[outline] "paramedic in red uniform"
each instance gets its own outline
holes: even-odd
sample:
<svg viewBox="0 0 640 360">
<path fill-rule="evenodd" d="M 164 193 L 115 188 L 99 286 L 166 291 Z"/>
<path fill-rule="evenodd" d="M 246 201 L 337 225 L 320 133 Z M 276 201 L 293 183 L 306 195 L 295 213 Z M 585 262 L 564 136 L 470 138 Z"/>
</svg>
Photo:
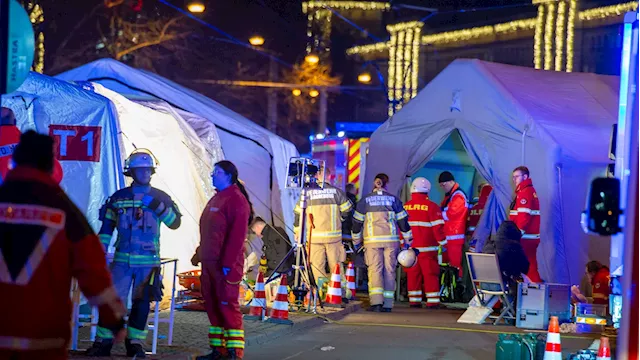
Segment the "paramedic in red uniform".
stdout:
<svg viewBox="0 0 640 360">
<path fill-rule="evenodd" d="M 510 207 L 510 213 L 509 220 L 514 221 L 522 233 L 521 243 L 530 264 L 529 271 L 527 274 L 531 281 L 538 283 L 542 281 L 538 271 L 537 254 L 537 249 L 540 243 L 540 208 L 538 196 L 532 182 L 528 168 L 524 166 L 520 166 L 513 170 L 512 178 L 516 187 L 515 192 L 515 197 Z"/>
<path fill-rule="evenodd" d="M 610 287 L 610 274 L 609 269 L 598 261 L 590 261 L 586 266 L 586 273 L 592 286 L 592 296 L 594 304 L 605 305 L 609 305 Z M 577 299 L 580 302 L 586 303 L 587 299 L 580 291 L 578 287 L 574 285 L 571 289 L 573 297 Z"/>
<path fill-rule="evenodd" d="M 238 300 L 240 283 L 243 276 L 244 254 L 244 245 L 249 225 L 252 221 L 253 209 L 245 189 L 238 177 L 238 171 L 235 165 L 227 160 L 216 163 L 212 175 L 212 182 L 217 192 L 207 204 L 200 219 L 200 228 L 201 240 L 195 256 L 202 264 L 201 286 L 207 312 L 211 325 L 209 329 L 209 343 L 213 353 L 196 358 L 200 360 L 213 359 L 242 359 L 245 345 L 242 317 Z"/>
<path fill-rule="evenodd" d="M 442 214 L 445 222 L 444 231 L 446 238 L 446 253 L 450 265 L 459 269 L 459 277 L 463 276 L 461 267 L 463 247 L 465 239 L 466 223 L 468 212 L 468 201 L 466 195 L 455 180 L 453 174 L 448 171 L 445 171 L 440 174 L 438 181 L 440 186 L 446 194 L 441 203 Z"/>
<path fill-rule="evenodd" d="M 422 177 L 418 177 L 411 184 L 411 200 L 405 204 L 404 208 L 408 215 L 410 225 L 413 235 L 412 248 L 419 251 L 416 265 L 407 269 L 407 285 L 410 307 L 420 308 L 422 305 L 423 293 L 426 298 L 426 308 L 439 308 L 440 300 L 440 287 L 439 274 L 440 270 L 438 258 L 439 247 L 445 242 L 444 227 L 444 222 L 440 208 L 437 204 L 429 199 L 429 193 L 431 189 L 430 181 Z"/>
<path fill-rule="evenodd" d="M 467 220 L 467 230 L 466 235 L 470 238 L 469 247 L 469 252 L 475 252 L 475 247 L 478 240 L 472 238 L 474 232 L 482 214 L 487 200 L 492 190 L 491 185 L 485 183 L 478 186 L 479 197 L 477 202 L 470 208 L 469 213 Z"/>
<path fill-rule="evenodd" d="M 98 238 L 83 215 L 52 178 L 53 164 L 53 139 L 48 136 L 29 131 L 22 135 L 13 155 L 16 167 L 8 173 L 4 183 L 0 187 L 0 295 L 0 359 L 67 359 L 72 311 L 70 293 L 72 278 L 77 279 L 81 290 L 92 305 L 98 306 L 100 318 L 110 330 L 117 334 L 119 341 L 124 337 L 124 317 L 126 310 L 112 285 L 111 276 L 107 268 L 105 252 Z"/>
</svg>

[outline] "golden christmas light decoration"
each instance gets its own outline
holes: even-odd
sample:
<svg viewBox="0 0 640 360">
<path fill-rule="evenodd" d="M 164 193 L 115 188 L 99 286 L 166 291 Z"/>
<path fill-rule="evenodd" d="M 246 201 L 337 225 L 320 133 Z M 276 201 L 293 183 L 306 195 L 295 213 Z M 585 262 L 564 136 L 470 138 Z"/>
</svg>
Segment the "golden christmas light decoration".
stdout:
<svg viewBox="0 0 640 360">
<path fill-rule="evenodd" d="M 544 6 L 538 6 L 538 15 L 536 19 L 535 31 L 534 36 L 534 65 L 535 69 L 542 69 L 542 50 L 544 27 L 543 29 L 544 19 L 544 15 L 545 11 Z"/>
<path fill-rule="evenodd" d="M 638 8 L 638 1 L 630 2 L 602 7 L 584 10 L 580 12 L 578 17 L 580 21 L 585 21 L 601 19 L 618 16 L 620 16 L 630 11 L 636 11 Z"/>
<path fill-rule="evenodd" d="M 563 56 L 564 44 L 565 34 L 564 36 L 565 28 L 565 15 L 566 5 L 567 5 L 565 1 L 559 1 L 558 6 L 557 17 L 555 33 L 555 71 L 563 71 Z"/>
<path fill-rule="evenodd" d="M 44 22 L 44 15 L 42 7 L 38 4 L 29 3 L 27 6 L 27 10 L 29 11 L 30 20 L 33 25 L 36 39 L 35 48 L 35 55 L 32 70 L 39 73 L 44 73 L 44 58 L 45 54 L 44 37 L 44 33 L 38 30 L 38 26 Z"/>
<path fill-rule="evenodd" d="M 360 83 L 364 83 L 366 84 L 371 82 L 372 78 L 369 72 L 364 72 L 360 74 L 359 74 L 357 79 Z"/>
<path fill-rule="evenodd" d="M 306 13 L 315 9 L 321 8 L 328 7 L 340 10 L 360 10 L 371 11 L 369 10 L 385 11 L 390 9 L 390 4 L 387 2 L 361 1 L 309 1 L 302 4 L 303 13 Z"/>
<path fill-rule="evenodd" d="M 545 25 L 544 42 L 544 70 L 550 70 L 552 63 L 552 57 L 553 41 L 552 43 L 555 18 L 555 3 L 549 3 L 545 5 L 547 12 Z"/>
<path fill-rule="evenodd" d="M 570 0 L 569 5 L 569 10 L 567 24 L 567 49 L 566 72 L 572 72 L 573 68 L 574 48 L 574 33 L 576 17 L 577 5 L 577 0 Z"/>
<path fill-rule="evenodd" d="M 391 33 L 389 44 L 389 58 L 387 82 L 388 84 L 388 98 L 389 104 L 388 113 L 390 117 L 396 112 L 402 108 L 403 104 L 407 102 L 417 94 L 418 81 L 420 37 L 423 23 L 414 21 L 387 26 L 387 30 Z"/>
</svg>

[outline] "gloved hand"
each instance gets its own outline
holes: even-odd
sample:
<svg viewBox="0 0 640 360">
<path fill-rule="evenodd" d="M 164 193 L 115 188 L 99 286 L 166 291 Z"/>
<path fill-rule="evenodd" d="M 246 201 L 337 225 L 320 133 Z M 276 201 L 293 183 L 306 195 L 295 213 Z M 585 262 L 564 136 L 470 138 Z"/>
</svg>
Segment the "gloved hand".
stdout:
<svg viewBox="0 0 640 360">
<path fill-rule="evenodd" d="M 161 207 L 162 203 L 161 201 L 157 199 L 150 195 L 145 195 L 142 199 L 142 204 L 146 207 L 150 209 L 155 212 L 158 212 L 164 210 L 164 206 Z"/>
<path fill-rule="evenodd" d="M 411 247 L 410 246 L 406 241 L 403 245 L 403 247 L 406 251 L 407 250 Z"/>
<path fill-rule="evenodd" d="M 223 267 L 222 269 L 224 276 L 227 276 L 229 274 L 230 270 L 231 269 L 227 267 Z"/>
<path fill-rule="evenodd" d="M 194 254 L 191 259 L 191 262 L 193 266 L 199 266 L 197 265 L 201 262 L 200 260 L 199 247 L 200 249 L 199 245 L 196 249 Z"/>
</svg>

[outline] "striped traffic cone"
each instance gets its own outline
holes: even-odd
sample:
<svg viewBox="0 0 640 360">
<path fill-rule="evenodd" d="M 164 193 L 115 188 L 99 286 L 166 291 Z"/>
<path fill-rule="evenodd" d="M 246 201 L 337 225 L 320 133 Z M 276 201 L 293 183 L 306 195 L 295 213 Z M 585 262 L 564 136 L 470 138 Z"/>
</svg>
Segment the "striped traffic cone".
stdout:
<svg viewBox="0 0 640 360">
<path fill-rule="evenodd" d="M 256 280 L 254 292 L 254 296 L 250 303 L 250 311 L 248 315 L 244 316 L 244 320 L 257 320 L 262 321 L 264 318 L 266 306 L 266 298 L 264 276 L 263 272 L 259 272 Z"/>
<path fill-rule="evenodd" d="M 356 293 L 355 272 L 354 267 L 352 262 L 349 262 L 346 272 L 347 289 L 346 298 L 350 300 L 355 300 L 356 298 Z"/>
<path fill-rule="evenodd" d="M 277 293 L 275 300 L 273 303 L 271 311 L 270 316 L 266 321 L 269 322 L 281 324 L 293 324 L 292 320 L 288 320 L 289 306 L 288 301 L 287 286 L 288 288 L 287 278 L 285 274 L 281 275 L 281 281 Z"/>
<path fill-rule="evenodd" d="M 331 276 L 331 280 L 329 283 L 325 300 L 325 305 L 332 307 L 338 306 L 342 307 L 342 292 L 341 283 L 340 264 L 336 264 L 335 269 Z"/>
<path fill-rule="evenodd" d="M 605 337 L 601 337 L 600 340 L 600 345 L 597 354 L 596 360 L 611 360 L 611 352 L 609 344 L 609 338 Z"/>
<path fill-rule="evenodd" d="M 546 346 L 543 360 L 562 360 L 561 343 L 559 330 L 559 326 L 558 317 L 552 316 L 549 323 L 547 337 Z"/>
</svg>

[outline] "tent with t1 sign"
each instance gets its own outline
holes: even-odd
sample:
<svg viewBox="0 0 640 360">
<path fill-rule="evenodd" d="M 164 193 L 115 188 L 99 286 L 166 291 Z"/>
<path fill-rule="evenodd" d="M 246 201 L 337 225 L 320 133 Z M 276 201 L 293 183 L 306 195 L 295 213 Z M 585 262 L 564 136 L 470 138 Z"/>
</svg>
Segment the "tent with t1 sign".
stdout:
<svg viewBox="0 0 640 360">
<path fill-rule="evenodd" d="M 506 218 L 513 193 L 511 178 L 513 169 L 521 165 L 528 166 L 540 203 L 541 226 L 538 265 L 543 280 L 577 285 L 583 277 L 585 265 L 590 259 L 608 263 L 609 240 L 587 235 L 581 229 L 580 220 L 591 179 L 604 174 L 609 163 L 609 148 L 612 125 L 616 122 L 619 78 L 592 74 L 548 71 L 473 60 L 455 60 L 398 112 L 376 130 L 370 141 L 365 183 L 370 189 L 374 176 L 382 171 L 390 176 L 389 192 L 398 193 L 406 178 L 419 171 L 453 132 L 457 132 L 473 165 L 494 188 L 474 235 L 484 239 Z"/>
</svg>

